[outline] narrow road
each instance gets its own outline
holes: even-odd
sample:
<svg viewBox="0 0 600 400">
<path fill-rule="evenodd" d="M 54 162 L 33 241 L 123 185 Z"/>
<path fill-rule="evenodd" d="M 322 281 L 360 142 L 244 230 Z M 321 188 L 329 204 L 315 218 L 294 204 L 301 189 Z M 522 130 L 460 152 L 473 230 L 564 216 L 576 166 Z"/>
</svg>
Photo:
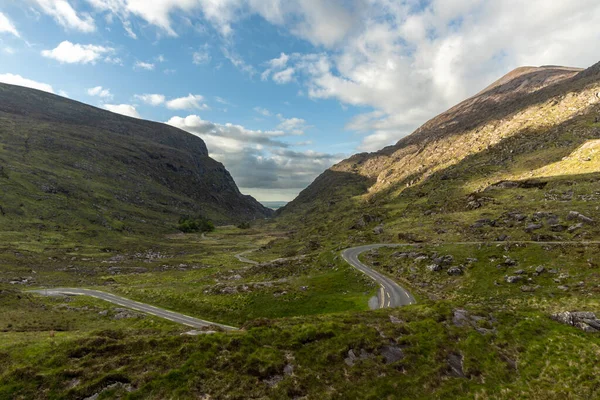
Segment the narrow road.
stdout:
<svg viewBox="0 0 600 400">
<path fill-rule="evenodd" d="M 255 249 L 251 249 L 235 255 L 235 258 L 239 261 L 243 263 L 245 263 L 255 265 L 259 264 L 258 262 L 251 260 L 245 257 L 245 255 L 255 251 Z"/>
<path fill-rule="evenodd" d="M 359 259 L 359 255 L 370 250 L 383 247 L 397 247 L 402 245 L 388 244 L 372 244 L 343 250 L 341 254 L 345 261 L 368 276 L 380 285 L 380 290 L 378 293 L 378 308 L 385 308 L 402 306 L 416 303 L 414 297 L 405 289 L 388 277 L 364 265 Z"/>
<path fill-rule="evenodd" d="M 32 290 L 31 292 L 49 296 L 56 295 L 82 295 L 94 297 L 118 305 L 149 314 L 194 328 L 203 328 L 212 326 L 216 326 L 226 330 L 237 330 L 238 328 L 226 325 L 203 320 L 192 317 L 182 314 L 135 301 L 105 292 L 90 289 L 68 288 L 55 288 L 51 289 Z"/>
<path fill-rule="evenodd" d="M 380 290 L 378 294 L 378 308 L 397 307 L 416 303 L 414 297 L 404 288 L 388 277 L 372 269 L 360 262 L 359 255 L 370 250 L 383 247 L 395 247 L 429 245 L 471 245 L 494 244 L 528 244 L 551 245 L 600 245 L 600 241 L 550 241 L 546 242 L 530 241 L 512 241 L 496 242 L 472 241 L 474 242 L 430 243 L 410 243 L 388 244 L 375 244 L 356 247 L 343 250 L 341 254 L 345 261 L 368 276 L 380 285 Z"/>
</svg>

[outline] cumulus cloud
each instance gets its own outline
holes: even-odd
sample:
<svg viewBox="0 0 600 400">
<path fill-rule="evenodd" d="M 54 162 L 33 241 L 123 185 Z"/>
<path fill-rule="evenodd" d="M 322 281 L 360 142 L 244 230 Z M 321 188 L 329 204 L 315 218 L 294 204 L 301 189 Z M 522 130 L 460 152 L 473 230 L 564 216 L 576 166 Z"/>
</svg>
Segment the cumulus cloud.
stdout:
<svg viewBox="0 0 600 400">
<path fill-rule="evenodd" d="M 25 78 L 20 75 L 7 73 L 3 74 L 0 74 L 0 82 L 15 85 L 27 87 L 44 91 L 51 93 L 54 93 L 52 86 L 48 84 L 39 82 L 29 79 Z"/>
<path fill-rule="evenodd" d="M 155 69 L 155 64 L 146 62 L 138 61 L 137 61 L 134 66 L 134 68 L 142 69 L 150 71 Z"/>
<path fill-rule="evenodd" d="M 97 87 L 89 88 L 87 91 L 88 95 L 98 97 L 105 99 L 111 99 L 113 96 L 110 91 L 109 89 L 106 89 L 101 86 L 95 86 Z"/>
<path fill-rule="evenodd" d="M 77 63 L 84 64 L 94 64 L 106 54 L 114 52 L 113 48 L 103 46 L 87 44 L 88 45 L 74 44 L 69 41 L 63 41 L 55 48 L 51 50 L 44 50 L 41 52 L 42 56 L 54 59 L 62 63 L 69 63 L 73 64 Z"/>
<path fill-rule="evenodd" d="M 206 104 L 203 103 L 204 98 L 200 95 L 189 94 L 188 96 L 174 99 L 167 101 L 166 104 L 167 108 L 174 110 L 190 110 L 192 109 L 205 110 L 209 108 Z"/>
<path fill-rule="evenodd" d="M 8 33 L 13 35 L 17 37 L 20 37 L 20 35 L 16 28 L 9 18 L 4 14 L 0 11 L 0 33 Z"/>
<path fill-rule="evenodd" d="M 139 114 L 134 106 L 127 104 L 121 104 L 117 105 L 109 104 L 105 104 L 104 107 L 108 110 L 112 112 L 135 118 L 141 118 L 140 114 Z"/>
<path fill-rule="evenodd" d="M 137 95 L 137 93 L 134 97 L 142 101 L 147 104 L 154 106 L 162 105 L 165 101 L 165 96 L 161 94 L 147 94 Z"/>
<path fill-rule="evenodd" d="M 198 115 L 190 115 L 186 117 L 173 117 L 167 123 L 201 137 L 206 143 L 211 156 L 225 164 L 240 187 L 258 190 L 263 194 L 274 190 L 278 193 L 287 189 L 290 197 L 296 194 L 324 170 L 344 157 L 340 154 L 329 154 L 310 151 L 299 152 L 291 149 L 289 144 L 278 139 L 285 136 L 286 132 L 279 130 L 269 131 L 251 130 L 237 124 L 218 124 L 203 120 Z"/>
<path fill-rule="evenodd" d="M 273 74 L 273 81 L 277 83 L 278 84 L 283 84 L 291 82 L 293 80 L 293 76 L 295 71 L 294 68 L 289 67 L 281 71 L 279 71 Z"/>
<path fill-rule="evenodd" d="M 77 13 L 67 0 L 33 0 L 43 12 L 53 18 L 57 23 L 66 28 L 86 33 L 93 32 L 96 30 L 95 22 L 89 14 L 85 13 Z"/>
<path fill-rule="evenodd" d="M 292 117 L 294 118 L 285 118 L 280 114 L 277 115 L 281 122 L 277 128 L 286 132 L 296 135 L 303 135 L 304 133 L 309 127 L 304 119 L 298 118 Z"/>
</svg>

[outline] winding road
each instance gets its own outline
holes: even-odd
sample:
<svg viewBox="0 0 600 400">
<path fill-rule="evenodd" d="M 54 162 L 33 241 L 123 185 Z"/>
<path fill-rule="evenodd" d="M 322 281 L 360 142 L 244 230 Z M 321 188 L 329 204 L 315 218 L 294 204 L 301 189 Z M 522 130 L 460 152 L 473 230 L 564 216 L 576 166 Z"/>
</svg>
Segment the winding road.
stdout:
<svg viewBox="0 0 600 400">
<path fill-rule="evenodd" d="M 111 303 L 156 316 L 162 318 L 194 328 L 203 328 L 216 326 L 229 331 L 239 329 L 234 327 L 226 325 L 199 319 L 175 312 L 149 305 L 108 293 L 96 290 L 73 288 L 55 288 L 51 289 L 32 290 L 31 292 L 39 294 L 52 296 L 61 295 L 82 295 L 94 297 Z"/>
<path fill-rule="evenodd" d="M 397 247 L 401 244 L 374 244 L 351 248 L 343 250 L 341 254 L 344 260 L 354 267 L 368 276 L 380 285 L 380 289 L 378 293 L 378 308 L 388 308 L 408 305 L 416 303 L 415 299 L 408 291 L 388 277 L 368 267 L 359 260 L 359 255 L 367 251 L 383 247 Z"/>
<path fill-rule="evenodd" d="M 29 292 L 45 295 L 84 295 L 94 297 L 115 304 L 162 318 L 194 328 L 203 328 L 216 326 L 228 331 L 236 330 L 239 328 L 213 322 L 207 321 L 139 302 L 98 290 L 75 288 L 36 289 Z M 419 246 L 423 244 L 413 243 L 403 243 L 401 244 L 374 244 L 355 247 L 343 250 L 341 254 L 344 260 L 380 285 L 377 308 L 388 308 L 415 304 L 416 300 L 407 290 L 388 277 L 368 267 L 359 260 L 359 255 L 369 250 L 385 247 Z M 529 244 L 552 245 L 600 245 L 600 241 L 584 241 L 578 242 L 572 241 L 552 242 L 516 241 L 514 242 L 465 242 L 443 243 L 429 243 L 441 245 L 468 245 L 491 244 Z M 243 256 L 254 250 L 249 250 L 234 256 L 240 261 L 249 264 L 259 264 Z"/>
</svg>

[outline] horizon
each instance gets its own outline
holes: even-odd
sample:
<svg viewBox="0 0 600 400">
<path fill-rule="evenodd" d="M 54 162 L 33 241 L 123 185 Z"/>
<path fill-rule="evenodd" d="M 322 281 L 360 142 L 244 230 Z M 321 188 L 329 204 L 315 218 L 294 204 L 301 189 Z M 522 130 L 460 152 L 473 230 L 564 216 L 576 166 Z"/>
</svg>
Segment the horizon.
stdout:
<svg viewBox="0 0 600 400">
<path fill-rule="evenodd" d="M 260 201 L 290 201 L 327 168 L 357 152 L 375 151 L 400 140 L 431 118 L 472 95 L 515 68 L 526 65 L 558 65 L 568 67 L 586 67 L 593 64 L 600 37 L 600 5 L 590 0 L 574 4 L 549 4 L 539 0 L 523 5 L 517 14 L 511 0 L 490 3 L 482 1 L 438 1 L 391 3 L 379 0 L 288 2 L 225 1 L 221 2 L 153 0 L 142 9 L 132 0 L 109 2 L 98 1 L 32 0 L 29 4 L 13 2 L 0 6 L 0 81 L 40 89 L 128 116 L 167 123 L 203 138 L 212 157 L 226 165 L 243 194 L 248 194 Z M 567 22 L 577 18 L 576 26 Z"/>
</svg>

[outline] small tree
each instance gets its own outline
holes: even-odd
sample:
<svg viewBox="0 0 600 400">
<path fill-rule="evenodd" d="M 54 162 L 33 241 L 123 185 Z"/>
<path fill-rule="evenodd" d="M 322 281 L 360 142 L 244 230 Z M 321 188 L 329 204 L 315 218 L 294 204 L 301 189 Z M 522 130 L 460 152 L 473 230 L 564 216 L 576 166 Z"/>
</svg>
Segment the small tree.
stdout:
<svg viewBox="0 0 600 400">
<path fill-rule="evenodd" d="M 215 230 L 213 222 L 202 216 L 195 217 L 183 216 L 179 219 L 178 225 L 178 229 L 184 233 L 203 232 L 211 232 Z"/>
<path fill-rule="evenodd" d="M 251 226 L 250 222 L 246 221 L 245 221 L 241 223 L 237 226 L 240 229 L 247 229 L 251 228 Z"/>
</svg>

